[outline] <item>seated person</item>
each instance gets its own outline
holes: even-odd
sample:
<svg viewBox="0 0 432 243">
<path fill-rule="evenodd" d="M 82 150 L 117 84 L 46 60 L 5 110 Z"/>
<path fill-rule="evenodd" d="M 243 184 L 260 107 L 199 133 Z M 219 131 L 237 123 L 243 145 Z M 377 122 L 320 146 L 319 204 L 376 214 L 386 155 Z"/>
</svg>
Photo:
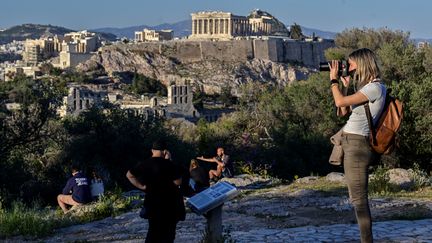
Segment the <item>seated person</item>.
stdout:
<svg viewBox="0 0 432 243">
<path fill-rule="evenodd" d="M 66 185 L 63 190 L 62 194 L 57 196 L 57 200 L 59 205 L 65 214 L 68 212 L 68 206 L 75 206 L 85 204 L 92 201 L 91 200 L 90 188 L 89 185 L 88 180 L 84 175 L 78 168 L 77 166 L 72 166 L 72 177 L 67 181 Z"/>
<path fill-rule="evenodd" d="M 199 166 L 198 160 L 192 159 L 190 163 L 190 169 L 189 167 L 190 177 L 190 185 L 194 193 L 198 193 L 204 190 L 210 186 L 209 182 L 209 178 L 208 174 L 204 168 Z"/>
<path fill-rule="evenodd" d="M 216 156 L 212 158 L 197 157 L 197 159 L 202 160 L 208 162 L 212 162 L 217 163 L 217 167 L 216 170 L 210 170 L 209 172 L 209 176 L 210 180 L 218 180 L 222 175 L 226 177 L 231 177 L 232 175 L 231 171 L 227 168 L 227 167 L 229 163 L 229 156 L 225 154 L 224 155 L 224 150 L 222 147 L 218 147 L 217 150 L 217 156 Z"/>
<path fill-rule="evenodd" d="M 93 200 L 96 200 L 103 196 L 104 192 L 104 183 L 102 179 L 95 171 L 92 172 L 92 177 L 90 187 L 91 196 Z"/>
</svg>

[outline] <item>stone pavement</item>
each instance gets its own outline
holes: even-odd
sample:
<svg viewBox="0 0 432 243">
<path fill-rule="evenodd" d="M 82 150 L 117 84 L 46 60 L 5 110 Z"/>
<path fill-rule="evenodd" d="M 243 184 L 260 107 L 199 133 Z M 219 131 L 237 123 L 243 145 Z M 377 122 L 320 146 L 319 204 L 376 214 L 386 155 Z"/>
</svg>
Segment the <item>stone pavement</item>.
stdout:
<svg viewBox="0 0 432 243">
<path fill-rule="evenodd" d="M 247 232 L 231 232 L 230 234 L 232 239 L 239 243 L 259 243 L 266 242 L 271 243 L 294 242 L 359 242 L 359 231 L 357 225 L 347 224 L 332 225 L 316 227 L 312 226 L 284 229 L 270 229 L 254 230 Z M 373 223 L 373 232 L 375 242 L 401 242 L 408 243 L 417 242 L 432 243 L 432 219 L 426 219 L 424 220 L 403 221 L 399 220 L 391 221 L 379 222 Z"/>
<path fill-rule="evenodd" d="M 224 225 L 229 229 L 224 231 L 224 236 L 227 242 L 250 243 L 271 243 L 294 242 L 359 242 L 359 232 L 356 224 L 335 224 L 324 226 L 307 226 L 291 228 L 286 228 L 270 229 L 263 227 L 251 227 L 251 230 L 230 230 L 230 225 Z M 37 242 L 75 242 L 79 241 L 86 242 L 143 242 L 147 231 L 147 221 L 139 218 L 136 211 L 132 211 L 118 216 L 114 218 L 110 218 L 82 225 L 77 225 L 61 229 L 53 236 L 43 239 L 38 240 Z M 432 219 L 425 219 L 423 220 L 399 220 L 376 222 L 373 225 L 373 230 L 375 242 L 417 242 L 432 243 Z M 186 220 L 179 223 L 175 243 L 199 243 L 203 237 L 206 220 L 202 217 L 188 212 Z M 249 223 L 245 217 L 244 224 Z"/>
<path fill-rule="evenodd" d="M 249 189 L 244 194 L 224 204 L 223 214 L 224 234 L 225 242 L 254 243 L 309 242 L 359 242 L 359 231 L 355 219 L 353 208 L 349 202 L 346 192 L 338 192 L 324 193 L 318 190 L 306 189 L 291 189 L 289 185 L 280 185 L 256 191 L 254 187 L 266 182 L 244 179 L 235 183 L 240 188 Z M 432 242 L 432 203 L 431 199 L 411 198 L 371 198 L 370 203 L 373 222 L 373 230 L 375 242 Z M 32 242 L 144 242 L 148 227 L 147 221 L 138 217 L 138 208 L 129 212 L 113 217 L 81 225 L 76 225 L 56 230 L 53 235 Z M 206 221 L 204 217 L 190 212 L 186 214 L 186 220 L 178 223 L 175 243 L 196 243 L 201 242 L 205 234 Z M 428 219 L 418 220 L 394 220 L 392 219 L 421 216 Z M 21 242 L 26 240 L 21 236 L 6 241 L 11 242 Z"/>
</svg>

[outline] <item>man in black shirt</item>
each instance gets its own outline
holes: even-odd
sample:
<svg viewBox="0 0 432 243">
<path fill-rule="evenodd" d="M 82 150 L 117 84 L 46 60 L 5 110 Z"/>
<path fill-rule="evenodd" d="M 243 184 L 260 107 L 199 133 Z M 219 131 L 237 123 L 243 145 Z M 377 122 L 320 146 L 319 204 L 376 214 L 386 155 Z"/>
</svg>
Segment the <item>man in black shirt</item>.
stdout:
<svg viewBox="0 0 432 243">
<path fill-rule="evenodd" d="M 126 175 L 129 181 L 136 187 L 145 192 L 145 197 L 144 206 L 148 218 L 149 226 L 146 238 L 146 243 L 163 243 L 174 242 L 176 226 L 179 221 L 185 219 L 185 211 L 183 199 L 179 187 L 181 184 L 181 170 L 172 162 L 165 158 L 164 150 L 167 148 L 163 141 L 154 141 L 152 148 L 152 157 L 145 160 L 128 171 Z"/>
</svg>

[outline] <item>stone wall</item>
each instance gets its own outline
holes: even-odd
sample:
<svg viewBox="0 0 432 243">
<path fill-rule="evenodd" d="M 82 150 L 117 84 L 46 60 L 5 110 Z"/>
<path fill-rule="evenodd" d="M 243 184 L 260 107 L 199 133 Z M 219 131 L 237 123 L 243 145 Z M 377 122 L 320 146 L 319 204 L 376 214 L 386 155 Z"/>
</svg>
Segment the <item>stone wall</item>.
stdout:
<svg viewBox="0 0 432 243">
<path fill-rule="evenodd" d="M 253 58 L 278 62 L 296 62 L 308 66 L 317 67 L 319 63 L 325 61 L 324 52 L 326 48 L 334 47 L 334 43 L 332 40 L 312 41 L 301 41 L 277 39 L 269 39 L 267 40 L 257 39 L 251 40 L 212 41 L 184 41 L 152 42 L 129 45 L 117 45 L 104 48 L 116 48 L 140 51 L 154 52 L 165 56 L 174 58 L 183 63 L 190 63 L 204 60 L 235 61 L 245 61 Z"/>
<path fill-rule="evenodd" d="M 249 40 L 237 40 L 233 41 L 204 41 L 200 42 L 201 46 L 202 59 L 216 59 L 220 61 L 245 61 L 248 59 L 252 59 L 254 56 L 252 45 L 252 42 Z"/>
</svg>

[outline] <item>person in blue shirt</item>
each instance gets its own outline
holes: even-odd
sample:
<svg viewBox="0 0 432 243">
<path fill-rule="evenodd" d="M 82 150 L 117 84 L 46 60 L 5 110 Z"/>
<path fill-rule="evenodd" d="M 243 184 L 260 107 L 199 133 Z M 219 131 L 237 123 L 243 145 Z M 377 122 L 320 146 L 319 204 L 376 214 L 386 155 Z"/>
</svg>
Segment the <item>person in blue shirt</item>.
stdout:
<svg viewBox="0 0 432 243">
<path fill-rule="evenodd" d="M 57 196 L 57 200 L 59 205 L 65 214 L 69 211 L 68 206 L 75 206 L 85 204 L 91 202 L 91 196 L 89 182 L 87 177 L 80 171 L 78 167 L 72 165 L 72 176 L 67 182 L 61 194 Z"/>
</svg>

